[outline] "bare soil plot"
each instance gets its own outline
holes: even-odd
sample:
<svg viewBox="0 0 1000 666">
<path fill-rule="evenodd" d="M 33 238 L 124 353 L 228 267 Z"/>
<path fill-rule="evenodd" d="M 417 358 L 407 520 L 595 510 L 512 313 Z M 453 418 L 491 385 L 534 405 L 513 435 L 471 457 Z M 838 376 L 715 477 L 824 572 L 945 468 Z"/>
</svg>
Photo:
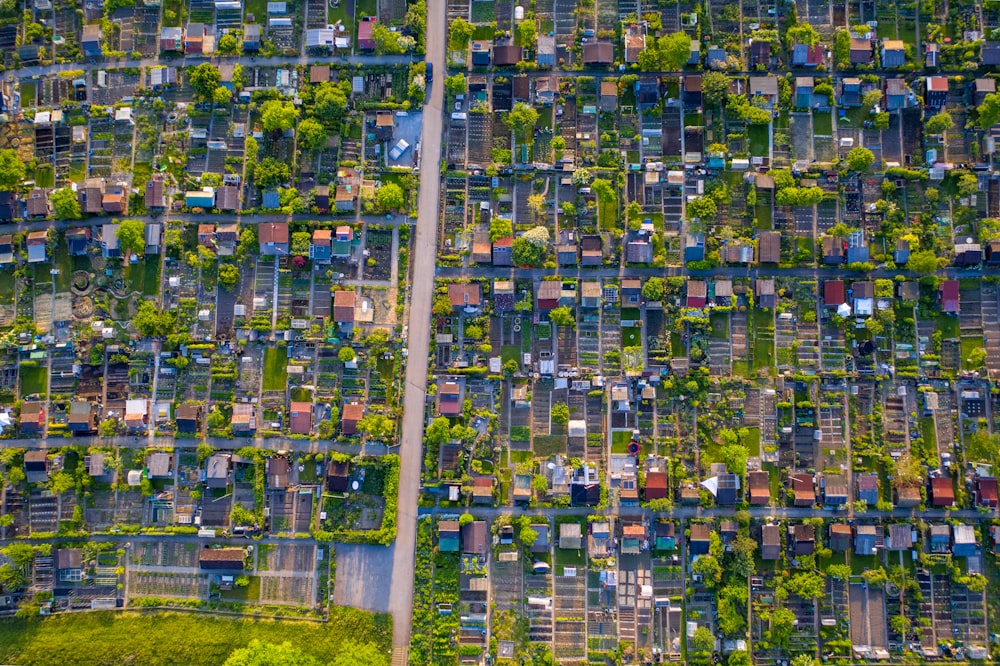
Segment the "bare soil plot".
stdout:
<svg viewBox="0 0 1000 666">
<path fill-rule="evenodd" d="M 374 612 L 388 613 L 391 579 L 386 573 L 392 569 L 394 546 L 387 547 L 351 544 L 336 544 L 337 562 L 334 603 L 338 605 L 344 605 Z"/>
</svg>

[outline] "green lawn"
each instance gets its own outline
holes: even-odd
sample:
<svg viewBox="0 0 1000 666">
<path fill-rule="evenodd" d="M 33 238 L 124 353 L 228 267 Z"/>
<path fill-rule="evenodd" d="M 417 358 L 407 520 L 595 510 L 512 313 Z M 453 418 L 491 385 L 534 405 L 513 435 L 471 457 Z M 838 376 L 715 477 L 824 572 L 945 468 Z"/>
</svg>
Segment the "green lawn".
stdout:
<svg viewBox="0 0 1000 666">
<path fill-rule="evenodd" d="M 978 338 L 972 337 L 961 337 L 961 365 L 963 369 L 973 369 L 968 367 L 967 360 L 974 349 L 982 348 L 983 344 L 982 337 Z"/>
<path fill-rule="evenodd" d="M 623 348 L 641 346 L 641 327 L 624 327 L 621 329 L 622 333 L 622 344 Z"/>
<path fill-rule="evenodd" d="M 952 316 L 945 314 L 939 314 L 936 320 L 936 329 L 942 331 L 944 339 L 956 339 L 960 337 L 960 331 L 959 320 L 956 316 Z"/>
<path fill-rule="evenodd" d="M 749 144 L 749 151 L 752 157 L 769 157 L 769 133 L 770 125 L 750 125 L 747 129 Z"/>
<path fill-rule="evenodd" d="M 566 454 L 567 435 L 536 435 L 533 439 L 533 448 L 534 452 L 537 457 L 548 457 L 557 454 Z"/>
<path fill-rule="evenodd" d="M 287 384 L 287 348 L 283 347 L 272 347 L 265 350 L 264 363 L 263 390 L 268 391 L 273 390 L 277 391 L 284 390 Z"/>
<path fill-rule="evenodd" d="M 13 271 L 5 270 L 0 272 L 0 303 L 8 304 L 13 303 L 14 295 L 14 280 Z"/>
<path fill-rule="evenodd" d="M 747 434 L 744 443 L 748 449 L 751 456 L 760 456 L 760 431 L 759 427 L 746 427 Z"/>
<path fill-rule="evenodd" d="M 729 338 L 729 312 L 714 312 L 710 314 L 711 336 L 714 339 L 724 340 Z"/>
<path fill-rule="evenodd" d="M 772 207 L 767 204 L 757 204 L 754 209 L 754 213 L 756 221 L 756 228 L 760 230 L 769 230 L 773 229 L 773 218 Z"/>
<path fill-rule="evenodd" d="M 230 619 L 192 613 L 130 612 L 125 613 L 101 612 L 62 614 L 39 620 L 3 620 L 0 624 L 0 661 L 23 666 L 41 666 L 55 663 L 91 666 L 132 663 L 153 666 L 173 664 L 222 664 L 234 650 L 256 639 L 270 643 L 290 642 L 304 652 L 325 663 L 336 659 L 346 641 L 365 641 L 373 643 L 385 654 L 390 649 L 392 634 L 391 617 L 347 608 L 331 608 L 329 623 L 314 623 L 263 620 L 248 618 Z"/>
<path fill-rule="evenodd" d="M 522 349 L 516 345 L 505 345 L 501 347 L 501 358 L 503 363 L 505 363 L 512 360 L 520 365 Z"/>
<path fill-rule="evenodd" d="M 20 370 L 21 392 L 22 396 L 26 396 L 35 394 L 44 395 L 47 393 L 48 380 L 48 369 L 46 365 L 26 366 L 22 364 Z"/>
<path fill-rule="evenodd" d="M 774 366 L 774 332 L 773 312 L 769 310 L 754 309 L 754 369 Z"/>
<path fill-rule="evenodd" d="M 814 135 L 819 136 L 832 136 L 833 128 L 833 122 L 831 112 L 813 112 L 813 125 Z"/>
<path fill-rule="evenodd" d="M 554 575 L 562 576 L 564 567 L 575 567 L 581 570 L 586 564 L 585 549 L 587 529 L 587 525 L 583 523 L 577 518 L 564 518 L 557 519 L 554 533 L 555 539 L 555 564 Z M 566 523 L 576 523 L 581 525 L 581 533 L 583 537 L 584 548 L 576 549 L 566 549 L 558 547 L 559 524 L 560 525 Z M 582 570 L 577 574 L 582 575 Z"/>
<path fill-rule="evenodd" d="M 54 185 L 54 174 L 53 169 L 49 166 L 39 166 L 35 172 L 35 179 L 36 187 L 43 188 L 52 188 Z"/>
<path fill-rule="evenodd" d="M 612 453 L 627 453 L 627 446 L 631 439 L 631 432 L 624 430 L 617 430 L 612 432 Z"/>
</svg>

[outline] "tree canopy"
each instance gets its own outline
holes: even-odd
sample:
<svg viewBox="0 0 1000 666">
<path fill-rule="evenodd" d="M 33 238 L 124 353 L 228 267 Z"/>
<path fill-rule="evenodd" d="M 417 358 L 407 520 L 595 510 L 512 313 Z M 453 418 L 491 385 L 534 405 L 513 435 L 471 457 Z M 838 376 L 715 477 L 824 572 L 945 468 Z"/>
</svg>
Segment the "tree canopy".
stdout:
<svg viewBox="0 0 1000 666">
<path fill-rule="evenodd" d="M 983 100 L 976 108 L 978 114 L 977 123 L 981 129 L 988 129 L 1000 122 L 1000 94 L 994 93 L 986 95 Z"/>
<path fill-rule="evenodd" d="M 339 120 L 347 109 L 348 95 L 343 86 L 330 82 L 320 83 L 313 96 L 314 102 L 313 111 L 321 119 L 328 122 L 335 122 Z"/>
<path fill-rule="evenodd" d="M 260 112 L 262 124 L 265 131 L 284 131 L 293 127 L 299 116 L 299 111 L 291 102 L 278 100 L 268 100 L 262 104 Z"/>
<path fill-rule="evenodd" d="M 326 130 L 322 124 L 313 118 L 307 118 L 300 122 L 297 129 L 300 144 L 307 150 L 312 151 L 318 150 L 326 144 L 327 138 L 327 134 Z"/>
<path fill-rule="evenodd" d="M 687 204 L 686 211 L 689 219 L 711 220 L 716 217 L 718 209 L 714 199 L 707 196 L 699 196 Z"/>
<path fill-rule="evenodd" d="M 868 171 L 874 163 L 874 155 L 871 150 L 861 146 L 859 146 L 852 149 L 847 156 L 847 163 L 848 167 L 851 171 L 862 172 Z"/>
<path fill-rule="evenodd" d="M 145 248 L 145 224 L 140 220 L 129 219 L 121 222 L 117 231 L 117 238 L 121 249 L 123 253 L 127 251 L 133 254 L 140 255 L 144 254 Z"/>
<path fill-rule="evenodd" d="M 726 101 L 728 94 L 730 82 L 730 78 L 727 74 L 717 71 L 709 71 L 704 74 L 702 80 L 702 92 L 703 100 L 707 106 L 721 107 Z"/>
<path fill-rule="evenodd" d="M 81 209 L 79 201 L 75 192 L 71 188 L 66 187 L 54 191 L 49 198 L 52 205 L 54 218 L 58 220 L 72 220 L 81 218 Z"/>
<path fill-rule="evenodd" d="M 938 135 L 943 134 L 954 126 L 954 120 L 949 112 L 944 110 L 927 119 L 925 123 L 925 130 L 932 135 Z"/>
<path fill-rule="evenodd" d="M 285 162 L 279 161 L 272 157 L 266 157 L 258 163 L 254 171 L 254 181 L 257 187 L 264 189 L 287 183 L 291 176 L 290 166 Z"/>
<path fill-rule="evenodd" d="M 405 204 L 405 196 L 401 187 L 396 183 L 384 183 L 377 193 L 377 201 L 380 209 L 384 212 L 397 211 L 403 208 Z"/>
<path fill-rule="evenodd" d="M 507 115 L 506 120 L 507 125 L 515 134 L 518 140 L 524 140 L 531 135 L 539 118 L 538 112 L 532 106 L 519 101 Z"/>
<path fill-rule="evenodd" d="M 10 191 L 16 189 L 26 175 L 26 166 L 15 149 L 5 149 L 0 151 L 0 191 Z"/>
<path fill-rule="evenodd" d="M 214 65 L 210 63 L 203 63 L 188 69 L 188 80 L 197 95 L 204 99 L 211 99 L 215 90 L 221 84 L 221 74 L 218 68 Z"/>
</svg>

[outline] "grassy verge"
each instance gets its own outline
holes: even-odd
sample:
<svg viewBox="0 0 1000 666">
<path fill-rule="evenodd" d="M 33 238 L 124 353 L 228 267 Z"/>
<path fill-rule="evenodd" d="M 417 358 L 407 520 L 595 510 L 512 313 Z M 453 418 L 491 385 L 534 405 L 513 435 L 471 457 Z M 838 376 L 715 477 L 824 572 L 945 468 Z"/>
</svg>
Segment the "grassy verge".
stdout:
<svg viewBox="0 0 1000 666">
<path fill-rule="evenodd" d="M 384 653 L 389 650 L 392 634 L 391 617 L 347 608 L 331 608 L 329 623 L 282 622 L 252 619 L 231 619 L 195 614 L 151 612 L 129 613 L 98 612 L 59 615 L 42 620 L 5 620 L 0 623 L 0 661 L 27 666 L 60 663 L 80 666 L 109 664 L 140 663 L 150 666 L 173 664 L 222 664 L 233 650 L 244 646 L 255 638 L 272 644 L 290 641 L 301 650 L 324 662 L 334 660 L 347 640 L 374 642 Z"/>
</svg>

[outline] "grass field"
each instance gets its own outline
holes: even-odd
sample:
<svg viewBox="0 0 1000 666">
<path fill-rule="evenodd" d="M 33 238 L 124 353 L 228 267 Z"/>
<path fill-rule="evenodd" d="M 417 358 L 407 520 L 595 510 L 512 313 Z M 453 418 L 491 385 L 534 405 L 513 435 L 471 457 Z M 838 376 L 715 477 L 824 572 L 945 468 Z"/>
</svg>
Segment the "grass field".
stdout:
<svg viewBox="0 0 1000 666">
<path fill-rule="evenodd" d="M 265 350 L 264 363 L 263 390 L 267 391 L 272 390 L 284 390 L 287 384 L 287 349 L 283 347 L 271 347 Z"/>
<path fill-rule="evenodd" d="M 22 396 L 26 396 L 34 394 L 44 395 L 47 393 L 48 377 L 48 367 L 43 365 L 35 366 L 26 366 L 22 364 L 20 370 L 21 392 Z"/>
<path fill-rule="evenodd" d="M 345 608 L 331 608 L 329 623 L 282 622 L 246 619 L 233 620 L 197 614 L 163 613 L 157 612 L 127 613 L 99 612 L 61 615 L 41 620 L 5 620 L 0 623 L 0 661 L 24 666 L 43 665 L 56 663 L 83 666 L 113 665 L 131 663 L 153 666 L 172 664 L 222 664 L 233 651 L 256 639 L 271 643 L 289 642 L 326 664 L 334 659 L 348 640 L 373 642 L 387 655 L 391 642 L 391 617 Z"/>
</svg>

